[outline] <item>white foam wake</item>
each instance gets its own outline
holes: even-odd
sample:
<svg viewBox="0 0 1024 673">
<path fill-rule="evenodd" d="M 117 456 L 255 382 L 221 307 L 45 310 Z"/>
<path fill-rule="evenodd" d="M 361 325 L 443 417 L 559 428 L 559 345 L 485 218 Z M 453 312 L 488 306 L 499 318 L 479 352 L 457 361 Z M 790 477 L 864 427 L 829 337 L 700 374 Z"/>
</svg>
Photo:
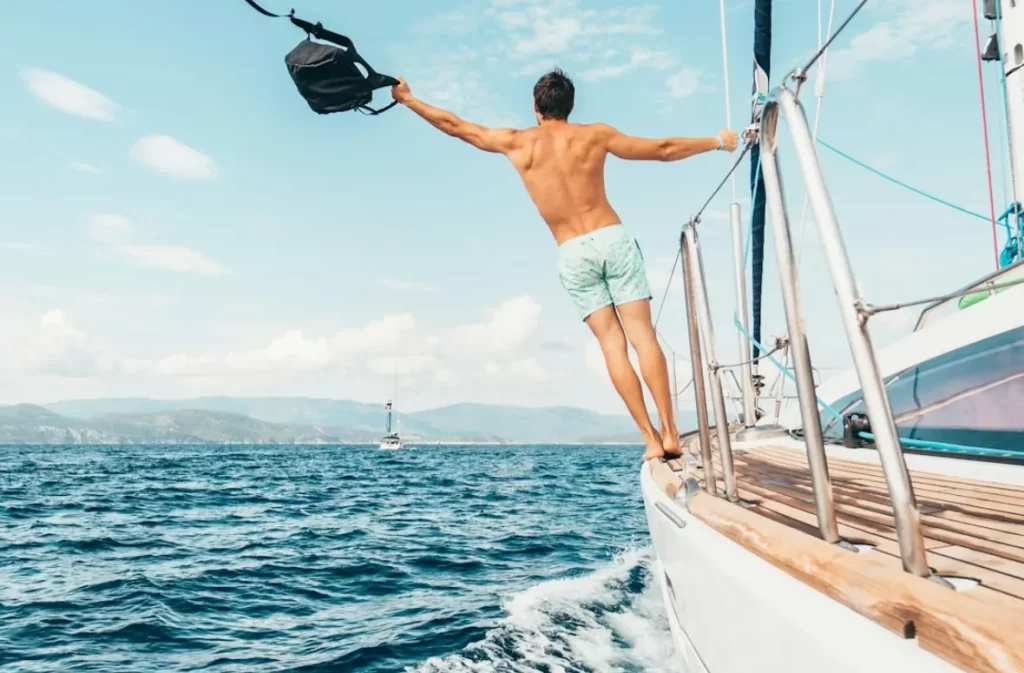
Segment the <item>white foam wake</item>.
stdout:
<svg viewBox="0 0 1024 673">
<path fill-rule="evenodd" d="M 432 658 L 409 670 L 418 673 L 598 673 L 684 673 L 673 646 L 661 596 L 661 571 L 652 548 L 628 549 L 619 554 L 607 565 L 588 575 L 540 583 L 510 598 L 505 604 L 506 618 L 480 641 L 444 658 Z"/>
</svg>

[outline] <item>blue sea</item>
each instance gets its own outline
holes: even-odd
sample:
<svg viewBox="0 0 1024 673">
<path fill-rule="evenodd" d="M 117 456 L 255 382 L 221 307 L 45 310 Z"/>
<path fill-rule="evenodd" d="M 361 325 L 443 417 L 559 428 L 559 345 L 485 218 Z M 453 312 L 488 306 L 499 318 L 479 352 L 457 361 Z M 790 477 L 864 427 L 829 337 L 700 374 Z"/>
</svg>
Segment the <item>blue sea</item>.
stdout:
<svg viewBox="0 0 1024 673">
<path fill-rule="evenodd" d="M 265 672 L 409 672 L 678 673 L 638 489 L 641 447 L 477 446 L 423 446 L 396 452 L 348 446 L 57 446 L 49 447 L 0 447 L 0 671 Z"/>
</svg>

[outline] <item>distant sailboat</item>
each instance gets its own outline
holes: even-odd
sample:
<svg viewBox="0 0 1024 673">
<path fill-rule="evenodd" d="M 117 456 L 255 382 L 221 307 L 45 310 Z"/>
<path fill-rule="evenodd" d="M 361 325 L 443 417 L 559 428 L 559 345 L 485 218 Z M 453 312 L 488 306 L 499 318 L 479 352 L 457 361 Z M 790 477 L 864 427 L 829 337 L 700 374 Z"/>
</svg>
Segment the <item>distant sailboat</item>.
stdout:
<svg viewBox="0 0 1024 673">
<path fill-rule="evenodd" d="M 392 429 L 392 417 L 393 403 L 390 399 L 386 404 L 385 408 L 387 412 L 386 430 L 386 434 L 380 441 L 380 449 L 389 450 L 395 450 L 402 449 L 404 445 L 398 429 L 398 420 L 396 415 L 394 432 Z M 395 397 L 397 397 L 397 373 L 396 371 L 395 390 Z"/>
</svg>

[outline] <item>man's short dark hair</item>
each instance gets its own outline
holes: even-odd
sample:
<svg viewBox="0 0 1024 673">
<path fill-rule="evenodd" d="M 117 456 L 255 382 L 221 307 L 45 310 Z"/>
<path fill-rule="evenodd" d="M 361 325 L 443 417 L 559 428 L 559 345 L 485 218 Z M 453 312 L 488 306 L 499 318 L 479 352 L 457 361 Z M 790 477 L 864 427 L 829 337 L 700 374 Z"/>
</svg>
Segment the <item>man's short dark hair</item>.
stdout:
<svg viewBox="0 0 1024 673">
<path fill-rule="evenodd" d="M 574 107 L 574 86 L 572 80 L 560 69 L 556 69 L 542 76 L 534 86 L 534 97 L 536 109 L 543 119 L 566 120 Z"/>
</svg>

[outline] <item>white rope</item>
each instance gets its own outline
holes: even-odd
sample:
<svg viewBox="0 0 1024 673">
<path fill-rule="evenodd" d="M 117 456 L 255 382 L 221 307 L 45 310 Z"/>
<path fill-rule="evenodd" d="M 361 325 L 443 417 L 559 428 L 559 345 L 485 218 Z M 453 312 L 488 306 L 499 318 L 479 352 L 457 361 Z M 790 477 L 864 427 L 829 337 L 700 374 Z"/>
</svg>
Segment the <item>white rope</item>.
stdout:
<svg viewBox="0 0 1024 673">
<path fill-rule="evenodd" d="M 821 116 L 821 110 L 823 99 L 828 57 L 828 49 L 822 56 L 817 72 L 815 88 L 816 102 L 814 124 L 812 135 L 813 140 L 816 144 Z M 795 268 L 799 269 L 805 237 L 805 229 L 809 200 L 805 193 L 803 200 L 799 229 L 798 245 L 795 254 Z M 831 35 L 835 11 L 836 0 L 831 0 L 831 4 L 826 34 Z M 821 0 L 818 0 L 818 12 L 819 16 L 818 31 L 818 45 L 819 51 L 822 45 L 821 18 Z"/>
<path fill-rule="evenodd" d="M 721 40 L 723 63 L 724 89 L 726 117 L 726 127 L 732 130 L 731 117 L 731 108 L 729 91 L 728 60 L 725 0 L 720 0 L 720 18 Z M 737 203 L 735 171 L 730 176 L 731 195 L 732 199 L 731 203 Z"/>
</svg>

